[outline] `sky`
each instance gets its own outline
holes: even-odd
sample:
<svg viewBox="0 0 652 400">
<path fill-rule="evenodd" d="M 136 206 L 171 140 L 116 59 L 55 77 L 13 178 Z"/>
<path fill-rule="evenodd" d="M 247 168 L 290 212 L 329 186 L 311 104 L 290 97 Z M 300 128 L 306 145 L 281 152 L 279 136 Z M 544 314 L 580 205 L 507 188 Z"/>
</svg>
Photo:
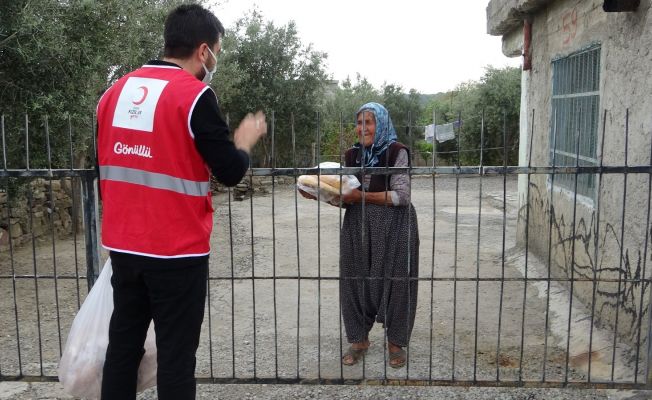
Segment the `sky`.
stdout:
<svg viewBox="0 0 652 400">
<path fill-rule="evenodd" d="M 520 66 L 520 58 L 508 58 L 501 53 L 501 37 L 490 36 L 486 32 L 486 7 L 489 0 L 379 0 L 364 2 L 353 0 L 218 0 L 210 7 L 227 29 L 255 6 L 262 12 L 265 19 L 274 21 L 278 25 L 283 25 L 291 20 L 295 21 L 299 36 L 305 45 L 312 43 L 314 49 L 328 54 L 327 71 L 333 79 L 341 81 L 349 77 L 354 80 L 358 72 L 378 88 L 384 83 L 401 85 L 405 91 L 413 88 L 424 94 L 430 94 L 452 90 L 459 84 L 471 80 L 478 80 L 483 74 L 485 66 L 491 65 L 495 67 Z"/>
</svg>

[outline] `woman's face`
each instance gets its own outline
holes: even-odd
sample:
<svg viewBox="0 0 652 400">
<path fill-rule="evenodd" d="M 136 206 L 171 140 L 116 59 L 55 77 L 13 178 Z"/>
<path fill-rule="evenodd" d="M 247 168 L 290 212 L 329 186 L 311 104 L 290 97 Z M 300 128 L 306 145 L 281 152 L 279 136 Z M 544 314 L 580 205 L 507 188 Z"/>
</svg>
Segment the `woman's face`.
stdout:
<svg viewBox="0 0 652 400">
<path fill-rule="evenodd" d="M 374 142 L 375 133 L 376 129 L 376 124 L 375 117 L 373 113 L 369 111 L 362 111 L 357 117 L 356 131 L 358 136 L 359 142 L 365 147 L 370 147 Z"/>
</svg>

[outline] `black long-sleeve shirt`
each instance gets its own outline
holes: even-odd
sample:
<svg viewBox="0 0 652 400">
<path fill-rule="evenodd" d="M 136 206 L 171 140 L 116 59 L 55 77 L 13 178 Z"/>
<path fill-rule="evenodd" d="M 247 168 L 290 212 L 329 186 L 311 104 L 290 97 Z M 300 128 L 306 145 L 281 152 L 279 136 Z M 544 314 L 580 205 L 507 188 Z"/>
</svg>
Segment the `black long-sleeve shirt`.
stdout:
<svg viewBox="0 0 652 400">
<path fill-rule="evenodd" d="M 200 96 L 191 115 L 190 125 L 194 135 L 195 145 L 198 151 L 218 181 L 228 186 L 234 186 L 239 183 L 249 167 L 249 156 L 245 151 L 237 149 L 229 137 L 230 132 L 219 106 L 215 93 L 209 89 Z M 156 60 L 147 63 L 151 65 L 179 66 L 173 63 Z"/>
</svg>

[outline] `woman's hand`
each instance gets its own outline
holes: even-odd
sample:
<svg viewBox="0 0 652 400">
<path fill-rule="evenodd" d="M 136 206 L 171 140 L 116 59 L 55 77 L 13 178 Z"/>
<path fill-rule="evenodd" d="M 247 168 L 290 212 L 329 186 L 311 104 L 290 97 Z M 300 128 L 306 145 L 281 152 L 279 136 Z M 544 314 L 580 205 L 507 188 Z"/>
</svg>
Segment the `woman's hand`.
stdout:
<svg viewBox="0 0 652 400">
<path fill-rule="evenodd" d="M 335 207 L 340 208 L 340 202 L 338 197 L 336 197 L 327 202 L 327 204 L 331 205 Z M 346 207 L 346 204 L 344 203 L 342 203 L 342 207 Z"/>
<path fill-rule="evenodd" d="M 358 203 L 362 201 L 362 192 L 359 190 L 355 189 L 350 192 L 350 193 L 346 194 L 342 194 L 341 199 L 343 204 L 344 203 L 352 204 L 354 203 Z M 336 198 L 335 200 L 340 200 Z"/>
<path fill-rule="evenodd" d="M 299 193 L 305 198 L 309 199 L 316 200 L 316 197 L 300 189 L 298 189 Z"/>
</svg>

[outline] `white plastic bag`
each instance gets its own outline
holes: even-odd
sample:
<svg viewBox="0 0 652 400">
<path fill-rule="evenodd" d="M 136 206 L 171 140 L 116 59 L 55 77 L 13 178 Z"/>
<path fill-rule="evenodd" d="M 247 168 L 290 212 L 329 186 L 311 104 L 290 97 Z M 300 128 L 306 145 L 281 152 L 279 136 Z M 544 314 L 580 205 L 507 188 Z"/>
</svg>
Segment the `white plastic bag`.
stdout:
<svg viewBox="0 0 652 400">
<path fill-rule="evenodd" d="M 113 297 L 111 282 L 112 268 L 110 258 L 105 264 L 98 278 L 73 321 L 59 366 L 58 375 L 66 393 L 76 397 L 89 398 L 99 398 L 101 393 L 102 374 L 108 343 L 109 324 L 113 308 Z M 150 324 L 145 344 L 145 353 L 140 364 L 138 374 L 138 392 L 156 384 L 156 373 L 157 369 L 155 335 L 152 323 Z"/>
<path fill-rule="evenodd" d="M 341 194 L 345 195 L 349 193 L 360 186 L 360 182 L 355 175 L 342 175 L 341 180 L 339 175 L 320 175 L 319 189 L 316 180 L 318 175 L 301 175 L 297 181 L 297 188 L 325 202 L 329 202 L 340 195 L 340 181 L 341 183 Z M 340 168 L 340 164 L 335 162 L 321 162 L 317 168 Z"/>
</svg>

